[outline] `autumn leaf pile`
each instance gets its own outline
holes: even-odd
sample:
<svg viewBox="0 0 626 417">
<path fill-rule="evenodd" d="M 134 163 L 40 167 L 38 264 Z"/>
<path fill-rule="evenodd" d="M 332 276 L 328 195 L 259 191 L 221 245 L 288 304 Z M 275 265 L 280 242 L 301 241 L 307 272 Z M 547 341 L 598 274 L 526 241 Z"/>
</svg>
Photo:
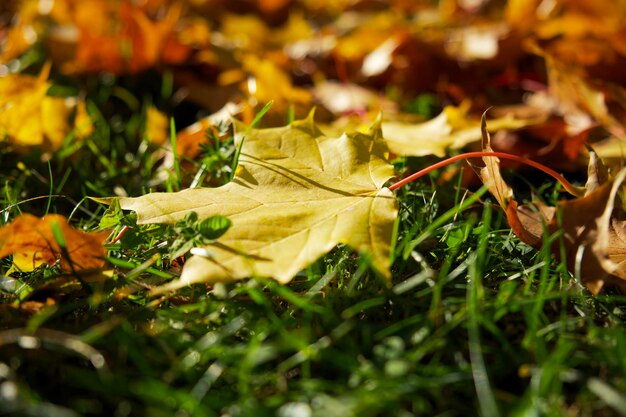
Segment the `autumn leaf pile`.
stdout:
<svg viewBox="0 0 626 417">
<path fill-rule="evenodd" d="M 42 160 L 53 160 L 60 151 L 79 157 L 101 115 L 87 93 L 89 84 L 112 78 L 137 79 L 156 73 L 171 96 L 157 106 L 150 99 L 138 106 L 121 88 L 113 91 L 145 116 L 142 150 L 154 154 L 155 174 L 150 188 L 163 187 L 174 171 L 185 191 L 129 197 L 122 190 L 112 199 L 98 198 L 136 213 L 138 224 L 180 222 L 194 211 L 201 219 L 218 214 L 232 219 L 232 226 L 220 237 L 188 249 L 180 279 L 162 288 L 171 289 L 192 283 L 268 276 L 286 284 L 301 270 L 339 244 L 346 244 L 369 258 L 372 267 L 387 280 L 391 280 L 391 250 L 398 205 L 388 186 L 405 172 L 393 172 L 392 162 L 414 157 L 443 157 L 462 149 L 510 152 L 572 174 L 591 168 L 585 194 L 553 207 L 518 205 L 494 158 L 486 156 L 480 177 L 505 211 L 512 229 L 523 242 L 538 248 L 551 236 L 560 233 L 570 271 L 596 293 L 605 282 L 623 287 L 624 226 L 618 215 L 625 118 L 626 7 L 622 2 L 550 1 L 467 2 L 444 0 L 437 4 L 396 0 L 384 3 L 361 1 L 326 2 L 285 0 L 227 1 L 26 0 L 7 4 L 0 32 L 0 151 L 7 155 L 38 154 Z M 91 270 L 97 252 L 98 268 L 109 268 L 101 248 L 88 255 L 60 244 L 50 230 L 68 232 L 65 223 L 49 216 L 25 230 L 17 211 L 7 207 L 5 215 L 16 220 L 0 229 L 0 256 L 14 255 L 15 268 L 60 262 L 61 269 L 86 262 Z M 212 131 L 214 145 L 225 139 L 231 117 L 241 120 L 233 124 L 238 160 L 231 182 L 223 185 L 209 178 L 204 185 L 186 171 L 185 161 L 197 158 Z M 194 112 L 175 124 L 179 134 L 170 139 L 170 117 L 184 106 L 193 106 Z M 262 119 L 263 129 L 247 127 L 268 102 L 272 105 Z M 63 83 L 68 77 L 78 80 L 76 89 L 64 94 Z M 481 127 L 481 114 L 491 106 L 487 122 L 492 138 Z M 75 238 L 92 248 L 94 234 Z M 33 236 L 19 246 L 14 234 Z M 555 240 L 553 251 L 561 257 L 563 248 Z"/>
</svg>

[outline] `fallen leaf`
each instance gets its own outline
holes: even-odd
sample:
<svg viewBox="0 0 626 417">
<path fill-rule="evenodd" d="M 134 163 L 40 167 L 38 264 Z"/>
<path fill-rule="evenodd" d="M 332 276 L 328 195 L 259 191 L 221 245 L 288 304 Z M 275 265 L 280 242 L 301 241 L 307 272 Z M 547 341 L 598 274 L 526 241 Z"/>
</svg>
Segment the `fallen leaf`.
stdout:
<svg viewBox="0 0 626 417">
<path fill-rule="evenodd" d="M 509 0 L 504 10 L 504 14 L 507 22 L 514 28 L 525 32 L 530 30 L 532 24 L 536 22 L 540 13 L 537 9 L 542 0 Z"/>
<path fill-rule="evenodd" d="M 469 102 L 458 107 L 448 106 L 437 117 L 423 123 L 412 124 L 403 122 L 383 122 L 383 130 L 386 141 L 391 151 L 399 155 L 416 156 L 434 155 L 444 157 L 448 149 L 458 149 L 481 139 L 481 120 L 468 117 Z M 540 122 L 542 118 L 518 119 L 510 115 L 505 115 L 490 122 L 489 127 L 493 130 L 511 130 L 518 129 Z"/>
<path fill-rule="evenodd" d="M 15 267 L 22 271 L 31 271 L 42 264 L 53 265 L 60 260 L 61 270 L 66 273 L 82 273 L 102 268 L 107 254 L 102 244 L 110 232 L 105 231 L 89 233 L 72 228 L 67 222 L 66 218 L 60 215 L 51 214 L 41 218 L 28 214 L 23 214 L 7 225 L 0 227 L 0 259 L 13 254 L 13 262 Z M 53 227 L 58 227 L 63 237 L 66 246 L 64 251 L 54 235 Z"/>
<path fill-rule="evenodd" d="M 569 127 L 568 133 L 574 135 L 589 128 L 595 123 L 599 123 L 616 136 L 625 138 L 624 126 L 619 123 L 610 113 L 607 106 L 604 93 L 595 88 L 586 81 L 582 74 L 573 67 L 565 65 L 541 50 L 535 50 L 545 57 L 548 74 L 548 96 L 542 98 L 546 109 L 562 116 Z M 538 94 L 533 99 L 536 104 L 542 94 Z"/>
<path fill-rule="evenodd" d="M 345 14 L 339 19 L 334 22 L 335 30 L 339 34 L 335 48 L 335 53 L 340 57 L 346 61 L 357 61 L 362 59 L 385 42 L 389 37 L 390 33 L 394 33 L 399 30 L 406 30 L 404 24 L 392 10 L 371 15 L 364 14 L 360 15 L 349 14 Z"/>
<path fill-rule="evenodd" d="M 484 184 L 488 186 L 489 190 L 499 203 L 501 207 L 506 208 L 509 204 L 513 196 L 513 191 L 504 180 L 501 176 L 499 166 L 501 160 L 497 157 L 482 157 L 485 166 L 478 169 L 478 174 Z M 487 129 L 486 118 L 484 114 L 481 121 L 481 147 L 484 152 L 493 152 L 490 135 Z"/>
<path fill-rule="evenodd" d="M 509 29 L 507 25 L 503 23 L 498 23 L 486 26 L 472 26 L 460 29 L 451 30 L 444 45 L 445 50 L 448 55 L 460 61 L 486 60 L 495 58 L 498 55 L 500 47 L 500 42 L 508 33 Z"/>
<path fill-rule="evenodd" d="M 372 77 L 381 74 L 389 68 L 393 61 L 393 53 L 398 47 L 400 43 L 399 37 L 395 36 L 388 39 L 364 57 L 363 63 L 361 69 L 361 73 L 366 77 Z"/>
<path fill-rule="evenodd" d="M 565 260 L 569 270 L 576 276 L 580 278 L 582 282 L 592 293 L 597 294 L 606 283 L 619 286 L 623 292 L 626 288 L 626 261 L 626 248 L 622 233 L 626 223 L 613 218 L 616 196 L 626 175 L 626 171 L 622 170 L 616 178 L 601 185 L 582 197 L 573 200 L 561 202 L 555 208 L 543 206 L 534 202 L 535 207 L 539 206 L 539 212 L 530 206 L 521 206 L 518 210 L 524 229 L 534 235 L 536 240 L 533 246 L 539 247 L 546 232 L 548 236 L 562 232 L 562 238 L 556 240 L 551 249 L 556 258 L 561 258 L 561 241 L 565 251 Z"/>
<path fill-rule="evenodd" d="M 243 105 L 236 104 L 232 102 L 228 102 L 222 109 L 210 115 L 199 120 L 181 131 L 177 134 L 176 149 L 178 155 L 182 155 L 189 158 L 194 158 L 199 154 L 201 149 L 200 144 L 207 142 L 206 134 L 206 130 L 220 123 L 230 123 L 231 117 L 239 113 L 243 109 Z"/>
<path fill-rule="evenodd" d="M 221 20 L 222 24 L 219 31 L 220 37 L 218 40 L 219 44 L 225 47 L 234 49 L 236 48 L 245 51 L 258 51 L 263 49 L 270 34 L 270 30 L 262 19 L 254 15 L 249 14 L 243 15 L 227 14 Z"/>
<path fill-rule="evenodd" d="M 346 82 L 342 83 L 334 81 L 327 81 L 317 84 L 312 92 L 314 98 L 326 108 L 336 115 L 341 114 L 361 114 L 370 109 L 376 109 L 376 113 L 382 110 L 387 114 L 387 112 L 393 113 L 397 112 L 397 105 L 392 101 L 385 98 L 373 91 L 353 83 Z"/>
<path fill-rule="evenodd" d="M 180 3 L 174 2 L 168 6 L 165 13 L 158 13 L 160 19 L 153 19 L 154 14 L 149 8 L 126 1 L 114 1 L 92 0 L 88 2 L 72 2 L 67 0 L 54 2 L 50 15 L 55 24 L 49 34 L 49 41 L 53 55 L 65 71 L 71 73 L 82 73 L 106 71 L 117 74 L 140 72 L 161 63 L 178 63 L 184 61 L 191 54 L 191 48 L 184 40 L 178 39 L 178 35 L 188 38 L 189 32 L 180 33 L 174 30 L 181 18 L 182 10 Z"/>
<path fill-rule="evenodd" d="M 386 159 L 387 148 L 382 138 L 379 121 L 373 125 L 369 133 L 351 133 L 336 137 L 325 137 L 314 123 L 311 115 L 307 119 L 294 122 L 287 127 L 252 130 L 246 133 L 236 174 L 232 182 L 215 189 L 197 188 L 175 193 L 154 193 L 135 198 L 118 198 L 122 209 L 137 211 L 138 223 L 173 223 L 195 210 L 201 219 L 217 214 L 230 217 L 233 226 L 215 243 L 192 251 L 194 256 L 187 261 L 180 280 L 172 283 L 165 289 L 171 289 L 194 283 L 241 279 L 253 276 L 272 277 L 282 283 L 289 282 L 295 274 L 340 243 L 369 254 L 372 264 L 384 277 L 389 278 L 391 240 L 394 221 L 397 216 L 397 203 L 390 190 L 382 186 L 393 174 L 393 168 Z M 242 126 L 237 127 L 239 141 Z"/>
<path fill-rule="evenodd" d="M 290 43 L 311 39 L 315 32 L 309 20 L 300 12 L 295 12 L 290 14 L 288 19 L 284 26 L 273 30 L 270 34 L 272 42 L 277 45 L 286 45 Z"/>
<path fill-rule="evenodd" d="M 266 59 L 260 59 L 255 55 L 247 55 L 243 60 L 243 67 L 249 73 L 249 77 L 244 83 L 244 87 L 252 101 L 253 105 L 259 103 L 265 103 L 273 101 L 272 112 L 277 113 L 284 113 L 288 108 L 290 104 L 308 104 L 311 100 L 311 95 L 308 90 L 294 86 L 288 74 L 275 63 Z"/>
<path fill-rule="evenodd" d="M 551 252 L 558 259 L 565 255 L 564 261 L 569 269 L 592 293 L 597 294 L 606 283 L 616 285 L 626 292 L 626 235 L 626 222 L 616 220 L 613 216 L 616 197 L 626 176 L 626 170 L 620 171 L 615 179 L 610 179 L 608 172 L 593 150 L 590 155 L 588 177 L 584 195 L 572 200 L 559 202 L 556 207 L 551 207 L 539 202 L 519 206 L 513 195 L 513 191 L 500 174 L 499 159 L 495 157 L 482 157 L 485 166 L 476 171 L 480 178 L 504 210 L 511 228 L 520 240 L 540 250 L 547 237 L 557 234 L 562 235 L 551 244 Z M 483 151 L 491 151 L 490 140 L 483 118 Z"/>
<path fill-rule="evenodd" d="M 169 138 L 169 120 L 165 115 L 154 106 L 150 106 L 147 110 L 146 115 L 146 128 L 145 135 L 149 142 L 158 145 L 163 145 Z"/>
<path fill-rule="evenodd" d="M 94 132 L 94 128 L 93 121 L 87 111 L 84 101 L 79 101 L 76 106 L 76 112 L 74 120 L 74 128 L 76 132 L 76 136 L 79 138 L 84 138 L 88 136 Z"/>
<path fill-rule="evenodd" d="M 72 128 L 69 120 L 72 109 L 76 108 L 77 114 L 75 120 L 78 136 L 89 133 L 89 117 L 84 109 L 76 106 L 81 103 L 73 98 L 53 97 L 46 95 L 51 85 L 47 80 L 51 65 L 47 64 L 37 77 L 18 74 L 10 74 L 0 77 L 0 136 L 4 136 L 11 143 L 18 148 L 25 148 L 38 147 L 44 150 L 53 151 L 61 147 Z"/>
<path fill-rule="evenodd" d="M 0 64 L 6 64 L 18 57 L 28 50 L 38 40 L 38 27 L 41 23 L 36 21 L 38 14 L 38 6 L 36 2 L 26 2 L 21 6 L 19 14 L 14 16 L 14 24 L 8 31 L 7 35 L 0 43 Z"/>
</svg>

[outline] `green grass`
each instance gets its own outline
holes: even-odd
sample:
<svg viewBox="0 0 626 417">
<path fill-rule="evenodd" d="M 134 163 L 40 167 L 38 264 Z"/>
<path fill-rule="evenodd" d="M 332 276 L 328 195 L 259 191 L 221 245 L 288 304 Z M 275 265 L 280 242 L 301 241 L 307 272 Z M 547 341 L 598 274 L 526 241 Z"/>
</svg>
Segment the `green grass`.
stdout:
<svg viewBox="0 0 626 417">
<path fill-rule="evenodd" d="M 110 210 L 104 221 L 105 208 L 85 196 L 137 195 L 195 181 L 208 186 L 227 182 L 236 150 L 231 140 L 218 144 L 210 139 L 197 160 L 180 160 L 178 177 L 157 182 L 160 151 L 143 142 L 144 104 L 123 91 L 132 80 L 117 80 L 114 87 L 97 84 L 89 93 L 91 114 L 96 117 L 96 131 L 80 149 L 67 144 L 47 165 L 35 155 L 19 156 L 5 147 L 0 153 L 0 224 L 5 224 L 23 212 L 72 214 L 73 225 L 93 230 L 100 224 L 133 226 L 109 250 L 112 278 L 84 284 L 62 276 L 56 267 L 41 267 L 32 273 L 9 273 L 11 259 L 0 260 L 0 414 L 31 416 L 362 416 L 609 416 L 626 414 L 626 336 L 623 325 L 626 297 L 609 292 L 594 298 L 545 250 L 536 252 L 513 236 L 500 209 L 490 202 L 484 189 L 461 190 L 457 181 L 437 186 L 438 172 L 397 191 L 401 208 L 391 287 L 384 284 L 354 252 L 340 246 L 301 273 L 286 287 L 265 279 L 187 288 L 163 298 L 147 298 L 147 290 L 178 275 L 173 259 L 191 242 L 204 238 L 198 220 L 191 218 L 174 226 L 135 226 L 133 216 Z M 397 166 L 423 167 L 430 159 L 401 160 Z M 558 197 L 553 185 L 537 184 L 548 199 Z"/>
</svg>

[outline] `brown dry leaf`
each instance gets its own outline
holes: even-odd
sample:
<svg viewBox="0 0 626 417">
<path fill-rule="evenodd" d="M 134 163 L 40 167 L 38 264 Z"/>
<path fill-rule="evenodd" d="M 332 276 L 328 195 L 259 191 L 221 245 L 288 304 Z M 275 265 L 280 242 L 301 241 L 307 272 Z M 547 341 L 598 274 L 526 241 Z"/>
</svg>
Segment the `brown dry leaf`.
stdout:
<svg viewBox="0 0 626 417">
<path fill-rule="evenodd" d="M 560 232 L 563 236 L 553 244 L 551 250 L 556 257 L 560 257 L 561 241 L 565 249 L 566 263 L 570 271 L 583 282 L 592 293 L 597 294 L 606 283 L 619 286 L 622 291 L 626 290 L 626 282 L 616 278 L 626 279 L 626 242 L 623 238 L 624 222 L 613 219 L 613 211 L 617 194 L 626 175 L 626 171 L 622 170 L 616 178 L 605 183 L 582 197 L 573 200 L 562 202 L 555 208 L 534 204 L 540 211 L 535 211 L 531 206 L 523 206 L 518 209 L 522 226 L 536 237 L 535 247 L 540 247 L 545 230 L 549 236 Z M 561 213 L 558 217 L 557 212 Z"/>
<path fill-rule="evenodd" d="M 103 243 L 110 232 L 105 231 L 89 233 L 75 229 L 68 224 L 66 218 L 60 215 L 51 214 L 41 218 L 28 214 L 23 214 L 7 225 L 0 228 L 0 259 L 13 254 L 14 266 L 23 271 L 31 271 L 42 264 L 53 265 L 60 259 L 61 270 L 66 273 L 81 273 L 101 269 L 104 265 L 106 253 Z M 66 251 L 62 249 L 54 235 L 53 227 L 58 227 L 66 243 Z"/>
<path fill-rule="evenodd" d="M 599 123 L 616 136 L 625 137 L 624 127 L 609 112 L 605 99 L 604 93 L 598 90 L 588 83 L 579 71 L 560 62 L 548 54 L 538 50 L 536 51 L 545 57 L 548 74 L 549 96 L 547 102 L 553 102 L 547 106 L 557 114 L 562 115 L 569 127 L 568 133 L 573 135 L 589 128 L 595 123 Z"/>
<path fill-rule="evenodd" d="M 500 159 L 497 157 L 483 157 L 484 167 L 480 168 L 479 175 L 485 185 L 487 185 L 491 193 L 502 207 L 506 209 L 513 197 L 513 191 L 504 180 L 500 173 L 499 167 Z M 487 128 L 485 115 L 483 114 L 481 121 L 481 133 L 482 139 L 481 146 L 483 151 L 488 152 L 493 152 L 490 142 L 491 138 Z"/>
<path fill-rule="evenodd" d="M 626 293 L 626 226 L 626 222 L 621 220 L 611 219 L 611 229 L 609 235 L 608 249 L 607 247 L 609 261 L 615 266 L 610 277 L 609 275 L 610 283 L 619 286 L 623 293 Z"/>
<path fill-rule="evenodd" d="M 618 286 L 626 292 L 626 282 L 617 278 L 626 279 L 626 223 L 613 218 L 616 196 L 626 175 L 626 170 L 621 170 L 615 179 L 609 179 L 608 171 L 593 151 L 590 158 L 585 195 L 572 200 L 560 202 L 556 207 L 550 207 L 538 202 L 532 204 L 519 206 L 513 196 L 513 191 L 501 176 L 498 157 L 482 157 L 486 166 L 477 171 L 481 179 L 487 186 L 505 212 L 510 226 L 520 240 L 538 249 L 542 247 L 545 238 L 560 233 L 561 237 L 552 244 L 551 251 L 555 257 L 560 258 L 564 247 L 565 261 L 569 269 L 592 293 L 597 294 L 606 283 Z M 491 151 L 488 134 L 483 124 L 483 151 Z"/>
</svg>

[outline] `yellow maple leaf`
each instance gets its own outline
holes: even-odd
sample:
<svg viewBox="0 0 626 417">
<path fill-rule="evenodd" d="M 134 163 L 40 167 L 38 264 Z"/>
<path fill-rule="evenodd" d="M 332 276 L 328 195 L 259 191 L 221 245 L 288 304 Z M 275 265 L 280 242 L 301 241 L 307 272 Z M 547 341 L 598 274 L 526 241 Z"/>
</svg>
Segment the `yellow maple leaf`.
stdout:
<svg viewBox="0 0 626 417">
<path fill-rule="evenodd" d="M 185 265 L 181 279 L 164 288 L 171 289 L 194 283 L 241 279 L 253 276 L 272 277 L 282 283 L 290 281 L 295 274 L 340 243 L 369 254 L 373 267 L 389 279 L 390 255 L 393 225 L 397 215 L 397 203 L 391 192 L 384 184 L 393 174 L 393 168 L 385 158 L 387 149 L 381 135 L 380 122 L 375 123 L 367 134 L 357 133 L 344 134 L 339 137 L 325 137 L 314 123 L 311 114 L 308 119 L 297 121 L 286 127 L 254 130 L 246 134 L 236 174 L 232 182 L 217 188 L 196 188 L 174 193 L 154 193 L 135 198 L 117 199 L 123 209 L 136 211 L 139 223 L 173 223 L 194 210 L 202 219 L 218 213 L 232 219 L 232 227 L 214 243 L 193 251 L 194 255 Z"/>
</svg>

